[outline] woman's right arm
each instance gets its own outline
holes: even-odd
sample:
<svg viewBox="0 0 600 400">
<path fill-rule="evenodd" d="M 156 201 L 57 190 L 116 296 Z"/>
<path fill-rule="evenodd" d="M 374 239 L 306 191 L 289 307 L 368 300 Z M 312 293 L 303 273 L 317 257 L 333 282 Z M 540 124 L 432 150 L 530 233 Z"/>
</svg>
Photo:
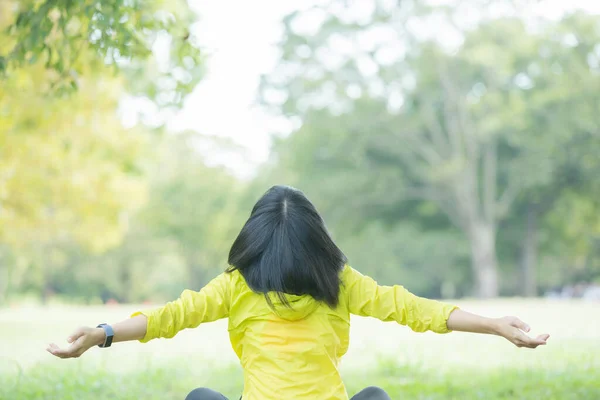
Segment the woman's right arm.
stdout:
<svg viewBox="0 0 600 400">
<path fill-rule="evenodd" d="M 103 344 L 106 338 L 105 330 L 101 328 L 80 327 L 68 337 L 67 342 L 71 344 L 66 348 L 61 348 L 52 342 L 48 347 L 47 351 L 60 358 L 77 358 L 90 348 L 94 346 Z M 143 339 L 146 334 L 147 326 L 147 317 L 142 314 L 136 316 L 115 324 L 111 325 L 114 332 L 113 342 L 119 342 L 137 340 Z"/>
<path fill-rule="evenodd" d="M 549 335 L 547 334 L 541 334 L 534 338 L 530 337 L 525 332 L 530 332 L 530 327 L 518 318 L 512 316 L 500 318 L 488 318 L 457 309 L 452 312 L 448 318 L 447 325 L 450 330 L 456 331 L 485 334 L 491 334 L 503 337 L 518 347 L 536 348 L 541 345 L 546 345 Z"/>
</svg>

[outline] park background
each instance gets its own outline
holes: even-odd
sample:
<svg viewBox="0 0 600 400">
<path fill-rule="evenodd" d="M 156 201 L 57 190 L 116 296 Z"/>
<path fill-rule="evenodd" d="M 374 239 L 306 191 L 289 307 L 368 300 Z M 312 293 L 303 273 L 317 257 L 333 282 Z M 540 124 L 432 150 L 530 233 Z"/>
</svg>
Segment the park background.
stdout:
<svg viewBox="0 0 600 400">
<path fill-rule="evenodd" d="M 350 393 L 374 383 L 385 387 L 394 399 L 600 399 L 600 181 L 595 174 L 600 172 L 600 5 L 590 1 L 510 0 L 344 0 L 222 2 L 139 0 L 92 1 L 48 0 L 0 0 L 0 399 L 182 398 L 195 386 L 210 386 L 235 399 L 242 386 L 241 373 L 229 344 L 224 320 L 181 333 L 175 339 L 147 344 L 126 343 L 109 350 L 92 349 L 79 360 L 58 361 L 44 351 L 47 342 L 63 340 L 76 326 L 119 321 L 138 309 L 175 299 L 185 287 L 197 290 L 225 268 L 228 249 L 257 198 L 274 183 L 299 187 L 314 202 L 352 266 L 386 284 L 401 284 L 418 295 L 449 300 L 466 309 L 495 317 L 514 313 L 532 325 L 535 333 L 551 333 L 548 346 L 534 351 L 520 350 L 497 338 L 458 334 L 416 334 L 403 327 L 360 318 L 353 319 L 351 348 L 341 367 Z"/>
</svg>

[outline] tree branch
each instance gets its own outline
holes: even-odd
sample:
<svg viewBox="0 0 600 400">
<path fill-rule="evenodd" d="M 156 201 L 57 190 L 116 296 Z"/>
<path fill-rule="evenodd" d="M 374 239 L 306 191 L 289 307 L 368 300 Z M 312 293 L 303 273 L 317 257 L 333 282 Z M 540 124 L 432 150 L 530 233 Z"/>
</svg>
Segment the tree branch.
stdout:
<svg viewBox="0 0 600 400">
<path fill-rule="evenodd" d="M 456 93 L 455 94 L 455 100 L 459 123 L 467 152 L 468 156 L 472 161 L 476 161 L 479 156 L 478 146 L 476 136 L 474 125 L 466 108 L 465 102 L 463 97 Z"/>
<path fill-rule="evenodd" d="M 463 147 L 461 142 L 460 131 L 453 111 L 450 105 L 453 102 L 447 97 L 450 97 L 453 91 L 449 77 L 446 69 L 441 63 L 438 67 L 438 74 L 443 90 L 449 96 L 444 96 L 443 102 L 444 118 L 446 121 L 446 130 L 453 152 L 454 156 L 461 156 L 463 152 Z"/>
<path fill-rule="evenodd" d="M 386 136 L 372 138 L 370 150 L 385 158 L 392 159 L 403 168 L 409 167 L 407 168 L 420 179 L 426 181 L 430 179 L 429 168 L 431 164 L 422 154 L 419 158 L 416 152 L 414 152 L 411 145 L 407 150 L 406 146 L 391 144 L 386 140 Z"/>
<path fill-rule="evenodd" d="M 441 155 L 442 154 L 446 154 L 450 146 L 448 139 L 444 137 L 444 130 L 441 125 L 438 118 L 435 114 L 434 110 L 430 103 L 423 100 L 421 101 L 425 104 L 420 108 L 421 117 L 424 121 L 427 129 L 431 138 L 432 143 L 437 147 L 437 153 Z"/>
<path fill-rule="evenodd" d="M 495 215 L 496 218 L 503 218 L 507 213 L 510 207 L 518 195 L 521 189 L 520 185 L 513 182 L 508 184 L 507 188 L 506 188 L 501 196 L 498 200 L 495 205 L 496 210 Z"/>
<path fill-rule="evenodd" d="M 413 152 L 419 154 L 429 165 L 433 166 L 437 165 L 442 162 L 443 158 L 441 156 L 434 148 L 431 142 L 427 144 L 427 141 L 420 137 L 418 133 L 409 133 L 403 136 L 403 139 L 411 143 Z"/>
<path fill-rule="evenodd" d="M 451 136 L 452 142 L 457 144 L 462 150 L 463 144 L 467 155 L 472 162 L 478 160 L 478 149 L 474 125 L 470 118 L 469 113 L 466 107 L 464 96 L 462 96 L 451 78 L 447 68 L 441 66 L 438 68 L 440 80 L 448 101 L 445 101 L 445 117 L 448 122 L 448 131 Z M 449 103 L 455 105 L 453 112 L 450 108 Z"/>
<path fill-rule="evenodd" d="M 442 190 L 431 187 L 409 187 L 404 190 L 407 199 L 413 198 L 414 199 L 419 199 L 428 200 L 433 202 L 440 207 L 440 208 L 453 224 L 458 228 L 464 231 L 466 231 L 468 224 L 468 220 L 461 210 L 452 199 L 449 198 Z"/>
<path fill-rule="evenodd" d="M 471 120 L 466 105 L 465 100 L 451 78 L 445 65 L 440 64 L 439 70 L 439 76 L 445 95 L 445 116 L 448 135 L 455 151 L 455 155 L 466 160 L 466 169 L 462 175 L 462 182 L 456 183 L 456 195 L 470 219 L 477 219 L 481 218 L 480 214 L 481 210 L 481 205 L 479 189 L 479 175 L 478 171 L 479 163 L 479 150 L 476 135 L 476 131 L 474 125 Z M 455 106 L 452 109 L 450 103 Z"/>
<path fill-rule="evenodd" d="M 483 187 L 484 191 L 482 208 L 484 217 L 488 223 L 494 223 L 495 217 L 494 210 L 496 206 L 497 176 L 497 148 L 495 140 L 486 145 L 483 163 Z"/>
</svg>

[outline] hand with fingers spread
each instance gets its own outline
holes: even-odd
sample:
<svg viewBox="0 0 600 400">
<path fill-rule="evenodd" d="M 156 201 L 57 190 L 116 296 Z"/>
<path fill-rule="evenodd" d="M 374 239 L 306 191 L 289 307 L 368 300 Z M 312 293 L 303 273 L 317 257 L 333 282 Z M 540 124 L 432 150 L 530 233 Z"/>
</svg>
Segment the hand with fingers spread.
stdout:
<svg viewBox="0 0 600 400">
<path fill-rule="evenodd" d="M 67 338 L 67 342 L 71 344 L 66 348 L 61 348 L 52 342 L 47 348 L 47 351 L 57 357 L 62 358 L 78 358 L 91 347 L 104 343 L 105 335 L 104 330 L 100 328 L 80 327 L 72 334 Z"/>
<path fill-rule="evenodd" d="M 495 332 L 496 334 L 505 338 L 514 344 L 518 347 L 535 348 L 541 345 L 546 345 L 549 334 L 541 334 L 534 338 L 530 337 L 525 333 L 530 331 L 530 327 L 525 323 L 516 317 L 509 316 L 501 318 L 495 320 L 496 322 Z"/>
<path fill-rule="evenodd" d="M 81 327 L 75 330 L 66 340 L 71 345 L 66 348 L 61 348 L 53 343 L 48 346 L 46 350 L 55 356 L 61 358 L 77 358 L 93 346 L 109 347 L 112 343 L 117 342 L 140 340 L 146 335 L 147 323 L 147 317 L 144 315 L 138 315 L 120 322 L 113 325 L 101 324 L 96 328 L 86 327 Z"/>
<path fill-rule="evenodd" d="M 518 347 L 536 348 L 541 345 L 545 345 L 549 337 L 548 333 L 540 335 L 535 338 L 531 338 L 525 332 L 530 332 L 530 327 L 522 321 L 515 317 L 489 318 L 470 313 L 456 308 L 450 315 L 447 321 L 447 326 L 449 330 L 476 333 L 497 335 L 505 338 L 514 344 Z"/>
</svg>

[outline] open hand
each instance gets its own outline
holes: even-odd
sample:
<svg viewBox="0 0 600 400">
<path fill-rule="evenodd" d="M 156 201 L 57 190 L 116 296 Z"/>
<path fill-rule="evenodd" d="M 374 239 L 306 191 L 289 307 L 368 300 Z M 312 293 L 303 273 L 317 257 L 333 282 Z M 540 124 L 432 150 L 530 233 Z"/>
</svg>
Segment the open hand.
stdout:
<svg viewBox="0 0 600 400">
<path fill-rule="evenodd" d="M 530 337 L 525 333 L 530 331 L 530 327 L 525 323 L 516 317 L 503 317 L 495 320 L 496 324 L 495 329 L 497 334 L 507 339 L 518 347 L 535 348 L 541 345 L 546 345 L 549 334 L 543 334 L 539 335 L 535 338 Z"/>
<path fill-rule="evenodd" d="M 65 348 L 61 348 L 53 343 L 49 344 L 46 350 L 53 355 L 60 358 L 78 358 L 91 347 L 104 343 L 105 337 L 104 329 L 99 328 L 81 327 L 68 337 L 67 342 L 71 344 Z"/>
</svg>

